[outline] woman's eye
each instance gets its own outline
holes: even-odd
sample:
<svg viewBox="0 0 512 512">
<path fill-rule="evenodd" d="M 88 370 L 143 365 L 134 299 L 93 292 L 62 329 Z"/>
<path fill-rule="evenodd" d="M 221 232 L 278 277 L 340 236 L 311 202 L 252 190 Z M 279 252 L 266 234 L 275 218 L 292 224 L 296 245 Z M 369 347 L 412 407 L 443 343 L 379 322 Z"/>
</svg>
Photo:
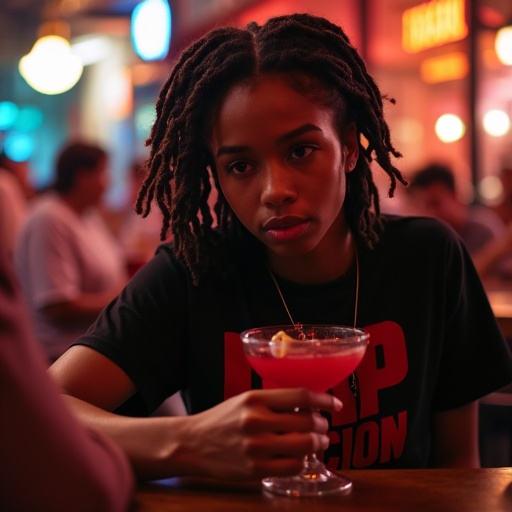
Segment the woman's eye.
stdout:
<svg viewBox="0 0 512 512">
<path fill-rule="evenodd" d="M 251 170 L 251 166 L 248 162 L 242 161 L 236 161 L 238 162 L 234 162 L 227 167 L 228 172 L 234 174 L 244 174 Z"/>
<path fill-rule="evenodd" d="M 305 158 L 311 154 L 317 148 L 313 146 L 298 146 L 294 148 L 293 148 L 289 156 L 293 159 L 300 159 Z"/>
</svg>

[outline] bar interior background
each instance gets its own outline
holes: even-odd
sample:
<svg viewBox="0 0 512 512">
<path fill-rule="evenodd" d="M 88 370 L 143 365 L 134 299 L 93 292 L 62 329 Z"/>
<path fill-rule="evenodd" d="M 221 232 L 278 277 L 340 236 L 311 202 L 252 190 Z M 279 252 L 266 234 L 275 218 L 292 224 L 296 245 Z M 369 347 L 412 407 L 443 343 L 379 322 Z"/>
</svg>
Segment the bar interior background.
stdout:
<svg viewBox="0 0 512 512">
<path fill-rule="evenodd" d="M 105 145 L 110 152 L 113 176 L 107 202 L 114 208 L 124 202 L 127 191 L 126 175 L 132 161 L 145 155 L 144 143 L 152 121 L 156 96 L 182 46 L 213 26 L 225 23 L 242 25 L 252 20 L 263 21 L 269 16 L 292 12 L 307 11 L 324 16 L 342 25 L 362 54 L 382 90 L 397 99 L 397 105 L 386 107 L 396 147 L 405 155 L 398 165 L 406 175 L 432 159 L 452 165 L 467 199 L 491 204 L 499 200 L 500 188 L 498 174 L 504 161 L 512 162 L 512 56 L 508 62 L 501 61 L 495 47 L 497 35 L 512 24 L 512 2 L 508 0 L 359 0 L 168 0 L 172 15 L 172 32 L 165 57 L 148 62 L 137 55 L 132 45 L 131 18 L 133 11 L 141 2 L 137 0 L 1 0 L 0 9 L 0 146 L 19 159 L 29 159 L 32 167 L 32 181 L 38 189 L 51 183 L 55 153 L 64 141 L 71 137 L 84 137 Z M 19 73 L 19 60 L 31 50 L 41 31 L 48 30 L 48 22 L 58 22 L 57 27 L 66 32 L 74 49 L 80 43 L 95 41 L 97 54 L 88 53 L 78 83 L 65 93 L 48 95 L 35 91 Z M 383 209 L 394 211 L 402 207 L 400 192 L 393 201 L 385 199 L 386 179 L 382 177 Z M 512 52 L 512 35 L 504 47 Z"/>
</svg>

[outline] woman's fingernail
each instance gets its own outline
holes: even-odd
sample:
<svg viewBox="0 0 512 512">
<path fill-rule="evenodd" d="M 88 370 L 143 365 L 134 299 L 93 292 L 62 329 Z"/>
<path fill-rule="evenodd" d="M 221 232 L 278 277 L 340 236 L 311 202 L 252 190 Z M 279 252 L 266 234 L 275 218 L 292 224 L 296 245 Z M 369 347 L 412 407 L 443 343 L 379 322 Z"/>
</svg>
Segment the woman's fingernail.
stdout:
<svg viewBox="0 0 512 512">
<path fill-rule="evenodd" d="M 333 397 L 334 408 L 336 411 L 340 411 L 343 407 L 343 403 L 338 399 L 335 397 Z"/>
</svg>

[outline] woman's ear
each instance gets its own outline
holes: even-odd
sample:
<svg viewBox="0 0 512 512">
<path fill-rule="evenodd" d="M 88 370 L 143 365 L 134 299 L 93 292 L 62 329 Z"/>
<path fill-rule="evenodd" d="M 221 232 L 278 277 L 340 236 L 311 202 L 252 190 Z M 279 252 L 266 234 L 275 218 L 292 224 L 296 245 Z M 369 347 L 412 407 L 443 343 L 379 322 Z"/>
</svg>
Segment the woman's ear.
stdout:
<svg viewBox="0 0 512 512">
<path fill-rule="evenodd" d="M 347 173 L 353 171 L 356 166 L 359 155 L 358 133 L 356 125 L 353 121 L 345 129 L 342 141 L 343 146 L 344 160 L 344 171 Z"/>
</svg>

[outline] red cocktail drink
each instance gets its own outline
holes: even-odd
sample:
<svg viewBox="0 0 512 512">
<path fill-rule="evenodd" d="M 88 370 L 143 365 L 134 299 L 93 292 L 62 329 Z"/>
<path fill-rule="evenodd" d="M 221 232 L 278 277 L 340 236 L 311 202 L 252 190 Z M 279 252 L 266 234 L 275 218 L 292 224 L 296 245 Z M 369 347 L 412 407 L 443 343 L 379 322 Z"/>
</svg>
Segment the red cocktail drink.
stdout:
<svg viewBox="0 0 512 512">
<path fill-rule="evenodd" d="M 361 361 L 365 353 L 366 345 L 341 349 L 334 355 L 325 355 L 314 353 L 293 355 L 293 352 L 283 357 L 247 355 L 248 360 L 253 369 L 260 375 L 268 387 L 302 387 L 319 392 L 326 391 L 346 378 L 354 371 Z"/>
<path fill-rule="evenodd" d="M 358 329 L 344 326 L 320 325 L 282 325 L 258 328 L 244 331 L 241 335 L 245 354 L 251 366 L 262 377 L 263 387 L 275 387 L 286 388 L 299 387 L 323 393 L 342 381 L 355 371 L 365 354 L 370 334 Z M 318 496 L 339 492 L 348 492 L 353 484 L 346 476 L 333 474 L 312 454 L 306 458 L 302 472 L 294 477 L 271 477 L 263 479 L 263 486 L 268 491 L 289 496 Z"/>
</svg>

